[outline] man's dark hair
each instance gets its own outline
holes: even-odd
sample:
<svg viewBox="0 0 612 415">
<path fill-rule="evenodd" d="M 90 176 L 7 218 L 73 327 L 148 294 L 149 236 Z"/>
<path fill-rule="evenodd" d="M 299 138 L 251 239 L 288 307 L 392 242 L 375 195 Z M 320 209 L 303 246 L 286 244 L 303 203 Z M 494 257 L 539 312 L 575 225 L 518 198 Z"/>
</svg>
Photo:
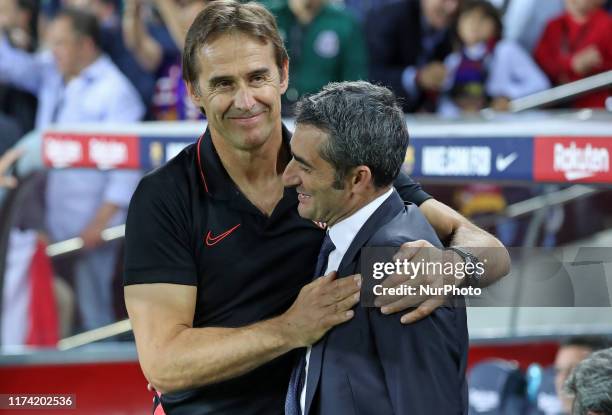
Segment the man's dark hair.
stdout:
<svg viewBox="0 0 612 415">
<path fill-rule="evenodd" d="M 254 37 L 263 43 L 270 42 L 274 50 L 275 60 L 281 74 L 283 64 L 288 61 L 288 55 L 278 30 L 274 16 L 262 5 L 255 3 L 242 3 L 232 0 L 219 0 L 212 2 L 203 10 L 197 16 L 187 32 L 182 61 L 184 80 L 193 86 L 194 90 L 198 92 L 198 75 L 199 71 L 198 62 L 198 52 L 203 45 L 213 41 L 222 35 L 236 33 L 240 33 Z"/>
<path fill-rule="evenodd" d="M 296 123 L 310 125 L 323 131 L 329 135 L 327 142 L 319 148 L 320 156 L 334 166 L 336 175 L 333 187 L 341 190 L 346 174 L 354 167 L 364 165 L 370 168 L 375 186 L 379 188 L 391 184 L 398 175 L 406 154 L 409 138 L 403 112 L 390 89 L 363 81 L 329 83 L 318 93 L 301 99 L 297 104 Z"/>
<path fill-rule="evenodd" d="M 603 349 L 610 347 L 610 341 L 606 337 L 602 336 L 571 336 L 561 342 L 560 347 L 582 347 L 587 348 L 594 352 Z"/>
<path fill-rule="evenodd" d="M 60 10 L 54 19 L 65 18 L 69 19 L 74 30 L 79 36 L 88 37 L 92 40 L 97 49 L 101 49 L 101 37 L 99 25 L 96 17 L 91 13 L 71 7 L 67 7 Z"/>
<path fill-rule="evenodd" d="M 566 393 L 573 397 L 572 415 L 586 415 L 590 412 L 605 415 L 612 415 L 612 348 L 608 348 L 594 353 L 577 365 L 568 378 L 564 386 Z"/>
</svg>

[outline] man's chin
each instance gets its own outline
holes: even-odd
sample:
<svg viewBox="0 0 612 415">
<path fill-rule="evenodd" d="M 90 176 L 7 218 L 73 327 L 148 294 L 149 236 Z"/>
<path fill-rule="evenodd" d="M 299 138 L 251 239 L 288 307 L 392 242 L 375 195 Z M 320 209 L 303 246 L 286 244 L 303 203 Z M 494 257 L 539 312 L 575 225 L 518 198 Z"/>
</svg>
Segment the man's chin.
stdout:
<svg viewBox="0 0 612 415">
<path fill-rule="evenodd" d="M 311 210 L 304 207 L 301 203 L 299 204 L 298 205 L 298 212 L 300 216 L 301 217 L 308 220 L 312 220 L 315 221 L 315 216 Z"/>
</svg>

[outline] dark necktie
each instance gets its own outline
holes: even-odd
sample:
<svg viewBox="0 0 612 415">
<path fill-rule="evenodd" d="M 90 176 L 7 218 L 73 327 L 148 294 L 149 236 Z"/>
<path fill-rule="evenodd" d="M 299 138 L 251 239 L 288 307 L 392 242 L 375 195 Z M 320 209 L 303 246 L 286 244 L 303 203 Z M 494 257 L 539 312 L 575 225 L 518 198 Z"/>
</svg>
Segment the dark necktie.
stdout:
<svg viewBox="0 0 612 415">
<path fill-rule="evenodd" d="M 302 355 L 292 372 L 286 399 L 285 406 L 285 415 L 301 415 L 300 398 L 301 393 L 304 386 L 306 371 L 306 360 L 304 355 Z M 317 260 L 317 262 L 313 279 L 315 279 L 323 275 L 327 267 L 329 254 L 336 248 L 331 239 L 328 232 L 324 238 Z"/>
<path fill-rule="evenodd" d="M 331 239 L 328 232 L 327 232 L 322 244 L 317 260 L 315 271 L 315 275 L 312 278 L 315 279 L 325 274 L 328 262 L 328 258 L 331 252 L 335 250 L 336 248 Z"/>
</svg>

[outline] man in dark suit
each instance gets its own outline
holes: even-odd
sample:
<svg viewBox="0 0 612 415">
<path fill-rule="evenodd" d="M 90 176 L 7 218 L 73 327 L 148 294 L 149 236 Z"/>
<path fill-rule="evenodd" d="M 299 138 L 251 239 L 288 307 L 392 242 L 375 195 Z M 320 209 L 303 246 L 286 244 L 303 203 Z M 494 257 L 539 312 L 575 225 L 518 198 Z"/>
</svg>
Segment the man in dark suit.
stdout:
<svg viewBox="0 0 612 415">
<path fill-rule="evenodd" d="M 370 60 L 370 80 L 384 85 L 392 89 L 395 94 L 403 99 L 404 112 L 434 111 L 438 93 L 441 91 L 446 77 L 446 70 L 443 64 L 444 59 L 452 50 L 452 39 L 450 27 L 462 0 L 402 0 L 374 9 L 367 17 L 365 27 Z"/>
<path fill-rule="evenodd" d="M 320 93 L 302 100 L 298 105 L 296 129 L 291 142 L 292 158 L 283 175 L 284 185 L 296 187 L 299 202 L 298 211 L 302 217 L 327 223 L 328 228 L 318 260 L 315 276 L 336 271 L 339 278 L 361 272 L 361 248 L 373 246 L 396 247 L 405 242 L 423 239 L 438 247 L 443 247 L 435 233 L 415 205 L 406 206 L 392 187 L 393 180 L 399 173 L 408 144 L 408 135 L 402 111 L 396 102 L 393 93 L 386 88 L 361 81 L 329 84 Z M 352 320 L 331 330 L 324 338 L 309 349 L 294 369 L 288 391 L 286 406 L 286 414 L 467 414 L 467 392 L 465 378 L 468 341 L 465 307 L 442 306 L 428 317 L 410 326 L 402 326 L 398 316 L 381 314 L 378 309 L 356 306 Z"/>
</svg>

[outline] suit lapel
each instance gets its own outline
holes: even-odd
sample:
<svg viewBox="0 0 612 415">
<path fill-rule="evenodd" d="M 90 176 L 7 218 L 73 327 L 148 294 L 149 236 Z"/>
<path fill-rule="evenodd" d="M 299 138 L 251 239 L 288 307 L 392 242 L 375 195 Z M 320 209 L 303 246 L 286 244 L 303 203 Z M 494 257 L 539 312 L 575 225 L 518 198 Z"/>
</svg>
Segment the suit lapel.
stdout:
<svg viewBox="0 0 612 415">
<path fill-rule="evenodd" d="M 394 191 L 372 215 L 367 220 L 357 234 L 343 257 L 338 269 L 338 277 L 344 277 L 350 275 L 355 269 L 353 262 L 359 253 L 361 249 L 380 227 L 391 220 L 404 208 L 404 204 L 399 195 Z M 309 361 L 304 415 L 308 415 L 311 408 L 312 402 L 320 379 L 322 364 L 322 360 L 325 348 L 327 335 L 312 347 Z"/>
</svg>

